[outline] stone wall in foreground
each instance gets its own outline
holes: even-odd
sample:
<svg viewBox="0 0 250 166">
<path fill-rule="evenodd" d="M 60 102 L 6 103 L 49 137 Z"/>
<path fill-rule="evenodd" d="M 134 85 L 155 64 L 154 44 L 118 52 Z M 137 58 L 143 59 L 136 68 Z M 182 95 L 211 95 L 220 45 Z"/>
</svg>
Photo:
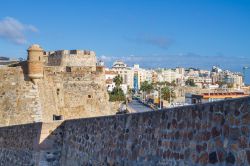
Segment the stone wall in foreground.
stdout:
<svg viewBox="0 0 250 166">
<path fill-rule="evenodd" d="M 64 165 L 86 165 L 90 164 L 99 165 L 173 165 L 250 165 L 250 159 L 250 98 L 239 99 L 223 101 L 205 104 L 195 105 L 164 110 L 156 112 L 149 112 L 126 115 L 67 121 L 65 127 L 61 160 Z"/>
<path fill-rule="evenodd" d="M 34 123 L 36 124 L 31 124 L 16 126 L 4 127 L 0 129 L 0 165 L 2 166 L 20 165 L 34 165 L 35 163 L 36 148 L 38 144 L 41 128 L 42 123 Z"/>
<path fill-rule="evenodd" d="M 0 166 L 49 166 L 47 165 L 59 166 L 60 164 L 61 152 L 62 146 L 63 130 L 63 126 L 60 121 L 56 123 L 36 123 L 21 125 L 2 127 L 0 129 Z"/>
<path fill-rule="evenodd" d="M 204 104 L 194 105 L 164 110 L 160 111 L 111 116 L 72 120 L 68 120 L 61 123 L 38 123 L 0 128 L 0 165 L 11 165 L 14 163 L 35 163 L 35 165 L 41 165 L 45 164 L 50 165 L 76 166 L 81 165 L 182 165 L 250 165 L 250 97 Z"/>
</svg>

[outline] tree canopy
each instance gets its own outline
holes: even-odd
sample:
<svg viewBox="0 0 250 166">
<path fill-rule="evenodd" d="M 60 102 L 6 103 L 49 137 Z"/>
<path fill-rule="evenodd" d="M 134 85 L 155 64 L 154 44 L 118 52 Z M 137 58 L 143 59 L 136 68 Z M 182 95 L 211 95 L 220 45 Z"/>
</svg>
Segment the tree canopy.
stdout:
<svg viewBox="0 0 250 166">
<path fill-rule="evenodd" d="M 185 85 L 195 87 L 196 86 L 193 79 L 188 79 L 185 83 Z"/>
<path fill-rule="evenodd" d="M 109 100 L 112 101 L 125 101 L 125 95 L 123 91 L 120 87 L 115 87 L 112 92 L 109 92 Z"/>
<path fill-rule="evenodd" d="M 143 81 L 145 82 L 142 82 L 140 89 L 141 91 L 149 93 L 153 90 L 153 85 L 147 81 Z"/>
<path fill-rule="evenodd" d="M 121 83 L 122 85 L 123 79 L 120 75 L 118 75 L 113 78 L 113 82 L 114 82 L 116 87 L 120 87 Z"/>
<path fill-rule="evenodd" d="M 174 90 L 167 86 L 166 86 L 162 88 L 161 91 L 161 96 L 163 99 L 168 101 L 169 103 L 171 99 L 171 103 L 176 97 L 176 95 L 174 91 Z"/>
<path fill-rule="evenodd" d="M 123 81 L 122 77 L 120 75 L 116 76 L 113 80 L 114 83 L 115 81 L 115 88 L 111 91 L 113 92 L 109 92 L 109 100 L 112 101 L 125 101 L 125 95 L 123 91 L 120 86 L 121 86 L 121 85 Z"/>
</svg>

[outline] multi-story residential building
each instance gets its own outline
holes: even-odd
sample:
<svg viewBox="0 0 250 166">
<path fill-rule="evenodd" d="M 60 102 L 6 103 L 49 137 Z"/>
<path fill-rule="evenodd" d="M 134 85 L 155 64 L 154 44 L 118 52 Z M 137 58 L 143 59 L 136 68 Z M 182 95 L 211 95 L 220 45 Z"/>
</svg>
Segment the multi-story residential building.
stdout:
<svg viewBox="0 0 250 166">
<path fill-rule="evenodd" d="M 117 72 L 117 74 L 119 74 L 123 79 L 123 84 L 127 84 L 129 87 L 133 87 L 133 73 L 132 69 L 127 66 L 127 64 L 126 64 L 122 61 L 116 61 L 113 63 L 112 70 Z"/>
<path fill-rule="evenodd" d="M 212 73 L 208 70 L 199 70 L 199 76 L 202 77 L 210 77 L 210 73 Z"/>
<path fill-rule="evenodd" d="M 115 88 L 115 82 L 113 80 L 115 77 L 119 75 L 118 72 L 111 69 L 105 69 L 105 70 L 106 86 L 108 91 L 110 92 L 114 90 L 113 89 Z M 124 83 L 122 83 L 121 86 L 121 88 L 126 95 L 128 90 L 128 85 Z"/>
<path fill-rule="evenodd" d="M 150 83 L 154 81 L 152 80 L 155 79 L 155 75 L 152 75 L 155 73 L 154 70 L 148 70 L 140 68 L 139 64 L 135 64 L 132 68 L 127 66 L 123 61 L 115 61 L 113 64 L 112 68 L 108 71 L 112 71 L 119 75 L 123 78 L 122 89 L 123 87 L 124 91 L 127 91 L 127 88 L 135 89 L 137 91 L 139 90 L 142 82 L 147 81 Z M 111 83 L 111 79 L 106 82 Z M 113 83 L 112 85 L 109 85 L 112 87 Z"/>
<path fill-rule="evenodd" d="M 148 70 L 140 68 L 139 64 L 136 64 L 132 67 L 128 67 L 124 62 L 120 61 L 115 61 L 113 65 L 111 70 L 116 72 L 118 74 L 123 77 L 123 82 L 122 87 L 130 88 L 138 91 L 140 88 L 142 82 L 147 81 L 150 83 L 163 82 L 168 82 L 170 83 L 174 81 L 177 85 L 181 86 L 185 86 L 185 80 L 192 79 L 196 85 L 200 88 L 204 88 L 215 89 L 219 87 L 224 87 L 221 85 L 225 84 L 225 87 L 237 88 L 241 88 L 243 85 L 242 75 L 239 73 L 234 73 L 227 70 L 223 70 L 217 66 L 213 66 L 211 71 L 192 68 L 184 69 L 186 68 L 177 67 L 174 69 L 167 69 L 159 68 L 155 70 Z M 110 80 L 106 80 L 110 87 L 112 87 L 115 85 Z"/>
<path fill-rule="evenodd" d="M 110 92 L 114 89 L 115 85 L 115 83 L 113 81 L 114 78 L 118 75 L 117 72 L 109 69 L 105 69 L 105 73 L 106 85 L 108 91 Z"/>
<path fill-rule="evenodd" d="M 176 67 L 175 69 L 178 74 L 184 75 L 185 73 L 185 68 L 180 67 Z"/>
<path fill-rule="evenodd" d="M 145 70 L 145 81 L 148 81 L 149 83 L 153 83 L 153 75 L 154 71 L 152 70 Z"/>
<path fill-rule="evenodd" d="M 224 81 L 229 84 L 231 84 L 233 88 L 239 88 L 243 86 L 243 80 L 242 75 L 241 75 L 238 73 L 229 73 L 225 75 Z"/>
<path fill-rule="evenodd" d="M 133 70 L 129 67 L 124 62 L 119 60 L 120 61 L 116 61 L 113 63 L 112 70 L 114 71 L 123 78 L 123 84 L 125 84 L 121 86 L 124 86 L 126 85 L 126 87 L 133 88 L 134 78 L 134 74 Z"/>
<path fill-rule="evenodd" d="M 242 74 L 241 73 L 233 72 L 232 72 L 228 70 L 223 70 L 217 67 L 213 67 L 212 70 L 211 75 L 212 83 L 215 84 L 219 82 L 222 83 L 230 85 L 231 88 L 240 88 L 244 85 L 243 80 Z"/>
<path fill-rule="evenodd" d="M 189 79 L 193 80 L 196 86 L 198 86 L 200 88 L 206 87 L 210 85 L 212 83 L 212 79 L 208 77 L 189 77 Z"/>
<path fill-rule="evenodd" d="M 156 71 L 152 70 L 152 83 L 156 83 L 158 80 L 158 75 Z"/>
<path fill-rule="evenodd" d="M 168 82 L 170 83 L 174 81 L 176 84 L 181 85 L 184 83 L 184 72 L 182 70 L 178 69 L 177 70 L 175 69 L 158 69 L 157 72 L 158 78 L 158 82 Z"/>
<path fill-rule="evenodd" d="M 199 69 L 191 68 L 189 68 L 185 70 L 185 76 L 192 77 L 198 77 L 199 75 Z"/>
<path fill-rule="evenodd" d="M 212 84 L 214 84 L 218 83 L 219 79 L 219 75 L 216 73 L 212 72 L 210 76 L 211 80 L 212 80 Z"/>
</svg>

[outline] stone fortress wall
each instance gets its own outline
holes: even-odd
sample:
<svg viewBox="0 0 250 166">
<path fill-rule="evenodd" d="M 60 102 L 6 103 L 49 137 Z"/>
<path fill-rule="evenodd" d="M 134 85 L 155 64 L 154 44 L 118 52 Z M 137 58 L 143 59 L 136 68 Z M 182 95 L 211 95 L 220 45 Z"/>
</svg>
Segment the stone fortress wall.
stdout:
<svg viewBox="0 0 250 166">
<path fill-rule="evenodd" d="M 105 76 L 103 70 L 96 66 L 96 59 L 94 51 L 82 51 L 78 50 L 68 51 L 56 51 L 48 56 L 40 47 L 39 45 L 32 45 L 28 50 L 28 61 L 20 63 L 20 64 L 14 67 L 4 67 L 0 69 L 0 126 L 20 124 L 36 122 L 50 122 L 54 119 L 66 119 L 86 117 L 107 115 L 114 114 L 111 110 L 109 106 L 108 96 L 105 85 Z M 49 58 L 54 56 L 52 55 L 63 55 L 63 59 L 59 59 L 62 63 L 57 65 L 54 61 Z M 66 54 L 68 52 L 72 53 L 70 55 Z"/>
<path fill-rule="evenodd" d="M 36 123 L 23 125 L 4 127 L 0 128 L 0 165 L 60 165 L 67 166 L 90 165 L 198 165 L 250 165 L 250 97 L 245 98 L 233 99 L 209 103 L 179 107 L 158 111 L 100 117 L 81 119 L 67 120 L 61 123 Z"/>
<path fill-rule="evenodd" d="M 47 65 L 50 66 L 80 66 L 84 67 L 85 66 L 92 67 L 92 69 L 95 69 L 96 65 L 96 57 L 94 52 L 93 51 L 81 50 L 60 50 L 58 51 L 52 51 L 46 52 L 44 53 L 48 59 L 47 61 Z"/>
</svg>

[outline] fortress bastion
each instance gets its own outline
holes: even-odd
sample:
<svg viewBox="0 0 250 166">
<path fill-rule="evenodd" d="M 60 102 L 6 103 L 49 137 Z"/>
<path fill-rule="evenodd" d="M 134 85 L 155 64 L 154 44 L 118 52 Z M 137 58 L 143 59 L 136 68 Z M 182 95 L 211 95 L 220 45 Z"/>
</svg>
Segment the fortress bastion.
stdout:
<svg viewBox="0 0 250 166">
<path fill-rule="evenodd" d="M 44 51 L 39 45 L 35 44 L 29 47 L 27 61 L 22 62 L 12 67 L 2 67 L 0 70 L 0 126 L 20 124 L 36 122 L 51 122 L 57 120 L 64 120 L 68 119 L 107 115 L 113 114 L 109 105 L 108 96 L 105 85 L 105 78 L 103 70 L 96 66 L 96 57 L 94 51 L 74 50 L 52 51 L 48 52 Z"/>
</svg>

